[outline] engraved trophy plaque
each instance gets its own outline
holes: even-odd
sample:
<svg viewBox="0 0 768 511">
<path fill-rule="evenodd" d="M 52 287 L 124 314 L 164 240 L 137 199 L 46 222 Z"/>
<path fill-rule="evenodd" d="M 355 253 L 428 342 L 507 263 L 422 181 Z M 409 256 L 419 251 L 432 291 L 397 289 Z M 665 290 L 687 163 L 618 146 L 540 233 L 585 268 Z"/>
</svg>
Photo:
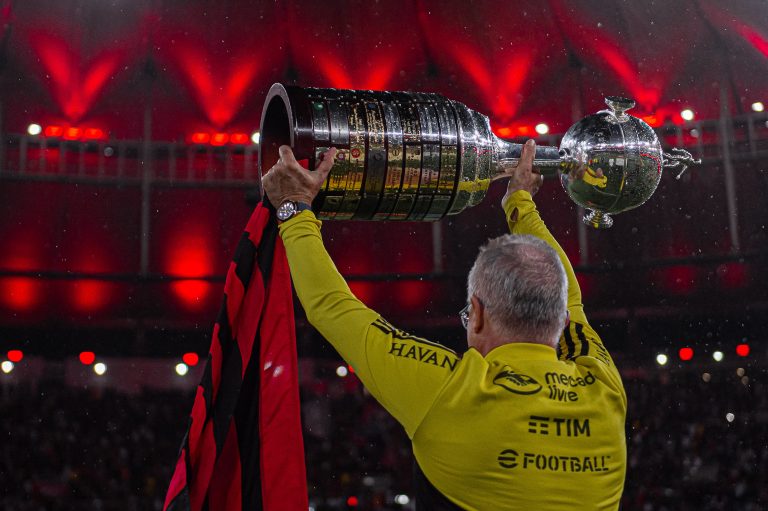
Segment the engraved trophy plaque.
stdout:
<svg viewBox="0 0 768 511">
<path fill-rule="evenodd" d="M 274 84 L 268 93 L 262 113 L 260 132 L 259 169 L 263 173 L 277 162 L 279 145 L 291 145 L 298 160 L 307 159 L 312 169 L 319 155 L 332 146 L 338 149 L 335 164 L 313 207 L 319 218 L 325 220 L 379 220 L 435 221 L 481 203 L 493 179 L 504 177 L 505 169 L 517 163 L 523 146 L 502 140 L 492 133 L 488 117 L 435 93 L 369 91 L 303 88 Z M 559 175 L 566 191 L 575 202 L 591 210 L 583 220 L 588 224 L 599 228 L 610 227 L 612 220 L 609 215 L 637 207 L 651 196 L 659 182 L 663 166 L 684 166 L 694 162 L 689 153 L 663 154 L 657 136 L 645 122 L 624 112 L 635 104 L 623 98 L 607 98 L 609 109 L 587 117 L 570 128 L 563 139 L 560 148 L 537 146 L 534 164 L 544 175 Z"/>
</svg>

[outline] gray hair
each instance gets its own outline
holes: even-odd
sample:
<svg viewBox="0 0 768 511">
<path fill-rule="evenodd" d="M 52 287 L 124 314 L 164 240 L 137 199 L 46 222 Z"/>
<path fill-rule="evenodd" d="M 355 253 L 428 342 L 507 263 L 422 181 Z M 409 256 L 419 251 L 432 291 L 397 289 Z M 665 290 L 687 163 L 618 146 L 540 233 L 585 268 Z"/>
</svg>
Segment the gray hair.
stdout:
<svg viewBox="0 0 768 511">
<path fill-rule="evenodd" d="M 540 239 L 530 235 L 515 235 L 507 234 L 491 240 L 483 246 L 468 276 L 468 297 L 475 295 L 483 304 L 489 316 L 505 335 L 525 336 L 534 341 L 556 342 L 563 325 L 567 309 L 567 277 L 562 263 L 556 251 Z"/>
</svg>

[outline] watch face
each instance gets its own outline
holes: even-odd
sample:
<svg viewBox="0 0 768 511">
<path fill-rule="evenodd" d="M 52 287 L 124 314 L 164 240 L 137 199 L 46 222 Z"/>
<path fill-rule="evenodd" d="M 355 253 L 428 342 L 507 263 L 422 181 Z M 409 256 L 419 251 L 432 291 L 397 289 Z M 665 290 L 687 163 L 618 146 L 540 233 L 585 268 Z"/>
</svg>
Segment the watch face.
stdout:
<svg viewBox="0 0 768 511">
<path fill-rule="evenodd" d="M 277 209 L 276 215 L 279 220 L 284 221 L 290 219 L 296 212 L 296 207 L 294 202 L 290 201 L 284 201 Z"/>
</svg>

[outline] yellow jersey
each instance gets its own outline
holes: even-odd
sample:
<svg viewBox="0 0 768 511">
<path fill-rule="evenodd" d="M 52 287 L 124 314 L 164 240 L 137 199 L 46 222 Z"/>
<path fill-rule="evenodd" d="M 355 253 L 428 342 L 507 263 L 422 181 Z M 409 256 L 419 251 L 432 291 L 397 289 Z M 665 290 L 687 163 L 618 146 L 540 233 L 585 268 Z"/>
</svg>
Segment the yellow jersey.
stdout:
<svg viewBox="0 0 768 511">
<path fill-rule="evenodd" d="M 509 510 L 618 510 L 626 468 L 625 432 L 626 396 L 619 373 L 603 343 L 585 319 L 580 290 L 569 261 L 540 218 L 530 194 L 520 190 L 510 197 L 504 208 L 512 233 L 536 235 L 556 249 L 568 273 L 570 325 L 564 330 L 557 350 L 539 343 L 511 343 L 495 348 L 484 357 L 472 347 L 461 356 L 437 343 L 408 334 L 390 324 L 355 297 L 325 251 L 320 232 L 321 224 L 311 211 L 305 211 L 279 226 L 296 291 L 310 321 L 352 367 L 371 394 L 402 424 L 412 442 L 418 477 L 425 478 L 439 503 L 422 509 Z"/>
</svg>

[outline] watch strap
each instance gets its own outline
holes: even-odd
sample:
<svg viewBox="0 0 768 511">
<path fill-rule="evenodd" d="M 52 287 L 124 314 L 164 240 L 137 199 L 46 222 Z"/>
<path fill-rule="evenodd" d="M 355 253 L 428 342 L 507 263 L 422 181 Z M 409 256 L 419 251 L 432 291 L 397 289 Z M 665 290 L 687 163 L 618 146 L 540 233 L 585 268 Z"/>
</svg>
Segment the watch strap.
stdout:
<svg viewBox="0 0 768 511">
<path fill-rule="evenodd" d="M 303 203 L 305 202 L 300 202 L 296 201 L 295 203 L 296 209 L 296 214 L 297 214 L 302 211 L 307 210 L 312 210 L 311 204 Z"/>
</svg>

